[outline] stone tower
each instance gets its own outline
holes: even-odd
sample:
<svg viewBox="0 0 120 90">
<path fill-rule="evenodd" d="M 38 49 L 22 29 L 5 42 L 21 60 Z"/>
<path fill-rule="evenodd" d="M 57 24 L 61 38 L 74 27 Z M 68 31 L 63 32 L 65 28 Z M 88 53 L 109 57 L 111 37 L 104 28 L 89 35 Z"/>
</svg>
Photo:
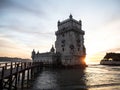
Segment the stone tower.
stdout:
<svg viewBox="0 0 120 90">
<path fill-rule="evenodd" d="M 85 33 L 82 29 L 82 21 L 80 20 L 78 21 L 72 18 L 74 17 L 71 15 L 70 14 L 69 18 L 63 21 L 62 22 L 58 21 L 58 29 L 55 34 L 56 34 L 56 39 L 55 43 L 56 53 L 60 53 L 61 54 L 61 58 L 62 64 L 69 65 L 78 65 L 83 64 L 81 65 L 85 64 L 84 59 L 86 55 L 86 52 L 84 44 L 84 37 L 83 37 Z"/>
</svg>

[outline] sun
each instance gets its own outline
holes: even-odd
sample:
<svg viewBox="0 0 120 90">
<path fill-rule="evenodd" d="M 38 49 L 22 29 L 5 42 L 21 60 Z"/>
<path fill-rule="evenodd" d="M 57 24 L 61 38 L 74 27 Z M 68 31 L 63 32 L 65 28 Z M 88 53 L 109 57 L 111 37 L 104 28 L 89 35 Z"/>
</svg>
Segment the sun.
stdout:
<svg viewBox="0 0 120 90">
<path fill-rule="evenodd" d="M 90 58 L 87 54 L 85 60 L 86 64 L 91 64 L 92 62 L 91 63 Z"/>
</svg>

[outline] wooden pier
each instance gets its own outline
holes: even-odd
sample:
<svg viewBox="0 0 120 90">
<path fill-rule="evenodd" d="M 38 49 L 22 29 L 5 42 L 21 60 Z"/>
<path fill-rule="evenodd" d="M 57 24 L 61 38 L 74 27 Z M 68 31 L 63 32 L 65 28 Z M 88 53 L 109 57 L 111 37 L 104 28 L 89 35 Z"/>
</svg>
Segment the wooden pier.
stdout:
<svg viewBox="0 0 120 90">
<path fill-rule="evenodd" d="M 0 64 L 0 90 L 19 90 L 17 89 L 23 90 L 24 88 L 28 88 L 30 84 L 29 84 L 31 80 L 33 80 L 37 74 L 38 73 L 42 70 L 43 66 L 43 63 L 39 62 L 11 62 L 9 63 L 4 63 Z"/>
</svg>

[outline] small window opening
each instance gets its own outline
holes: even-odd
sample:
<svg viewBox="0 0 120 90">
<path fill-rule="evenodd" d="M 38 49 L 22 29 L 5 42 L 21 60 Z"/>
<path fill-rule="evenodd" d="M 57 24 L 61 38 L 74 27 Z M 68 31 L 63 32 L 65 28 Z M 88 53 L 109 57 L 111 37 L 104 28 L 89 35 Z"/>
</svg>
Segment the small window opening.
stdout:
<svg viewBox="0 0 120 90">
<path fill-rule="evenodd" d="M 62 51 L 64 51 L 64 48 L 62 48 Z"/>
</svg>

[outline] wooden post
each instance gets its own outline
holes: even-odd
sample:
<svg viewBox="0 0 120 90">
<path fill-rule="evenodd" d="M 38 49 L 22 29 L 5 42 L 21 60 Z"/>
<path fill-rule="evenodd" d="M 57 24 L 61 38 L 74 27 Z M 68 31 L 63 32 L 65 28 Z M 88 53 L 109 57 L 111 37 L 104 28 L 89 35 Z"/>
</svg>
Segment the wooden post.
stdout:
<svg viewBox="0 0 120 90">
<path fill-rule="evenodd" d="M 18 85 L 20 82 L 20 73 L 18 73 Z"/>
<path fill-rule="evenodd" d="M 9 82 L 9 90 L 12 90 L 12 68 L 13 70 L 12 61 L 11 63 L 10 71 Z"/>
<path fill-rule="evenodd" d="M 20 73 L 18 73 L 18 84 L 20 81 Z M 19 68 L 18 66 L 19 70 L 21 68 L 20 65 L 22 63 L 18 63 Z"/>
<path fill-rule="evenodd" d="M 26 67 L 26 61 L 24 64 L 24 70 Z"/>
<path fill-rule="evenodd" d="M 40 70 L 40 62 L 38 62 L 38 74 Z"/>
<path fill-rule="evenodd" d="M 7 63 L 5 63 L 5 69 L 7 69 Z"/>
<path fill-rule="evenodd" d="M 15 81 L 15 90 L 17 90 L 17 86 L 18 80 L 18 72 L 19 64 L 17 64 L 16 70 Z"/>
<path fill-rule="evenodd" d="M 15 61 L 15 65 L 14 68 L 18 67 L 17 66 L 17 63 Z"/>
<path fill-rule="evenodd" d="M 39 61 L 37 64 L 37 74 L 39 71 Z"/>
<path fill-rule="evenodd" d="M 28 68 L 27 75 L 27 89 L 29 85 L 29 70 Z"/>
<path fill-rule="evenodd" d="M 40 72 L 43 67 L 43 63 L 41 62 L 40 62 L 40 67 L 39 65 L 40 68 Z"/>
<path fill-rule="evenodd" d="M 37 62 L 35 62 L 35 66 L 34 71 L 36 72 L 34 72 L 36 76 L 37 70 Z"/>
<path fill-rule="evenodd" d="M 33 81 L 34 77 L 34 67 L 31 67 L 31 78 Z"/>
<path fill-rule="evenodd" d="M 25 75 L 25 71 L 23 71 L 22 74 L 22 78 L 21 85 L 21 89 L 23 90 L 24 86 L 24 81 Z"/>
<path fill-rule="evenodd" d="M 21 64 L 21 70 L 23 66 L 22 65 L 22 61 Z"/>
<path fill-rule="evenodd" d="M 30 79 L 33 79 L 31 78 L 32 74 L 31 71 L 32 73 L 32 63 L 30 61 L 29 65 L 30 69 L 29 68 L 30 75 Z"/>
<path fill-rule="evenodd" d="M 4 87 L 3 86 L 4 74 L 4 67 L 2 67 L 2 70 L 0 83 L 0 89 L 3 90 Z"/>
</svg>

